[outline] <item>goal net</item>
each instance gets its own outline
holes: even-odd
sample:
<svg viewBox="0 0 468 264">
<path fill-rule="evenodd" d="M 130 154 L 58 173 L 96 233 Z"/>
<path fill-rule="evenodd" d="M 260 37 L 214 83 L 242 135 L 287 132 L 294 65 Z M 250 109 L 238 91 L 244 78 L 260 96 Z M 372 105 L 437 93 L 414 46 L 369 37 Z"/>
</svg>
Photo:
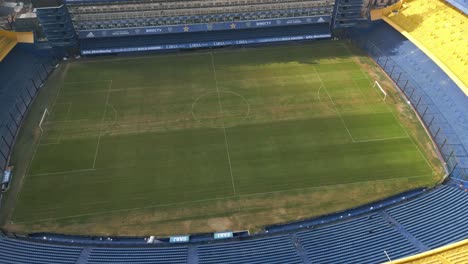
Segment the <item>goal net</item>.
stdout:
<svg viewBox="0 0 468 264">
<path fill-rule="evenodd" d="M 385 101 L 387 96 L 387 92 L 384 90 L 377 80 L 374 82 L 373 88 L 378 87 L 380 91 L 384 94 L 384 96 L 383 100 Z"/>
<path fill-rule="evenodd" d="M 45 123 L 49 115 L 49 112 L 47 108 L 46 108 L 43 113 L 41 117 L 41 119 L 39 123 L 39 128 L 41 132 L 43 132 Z"/>
</svg>

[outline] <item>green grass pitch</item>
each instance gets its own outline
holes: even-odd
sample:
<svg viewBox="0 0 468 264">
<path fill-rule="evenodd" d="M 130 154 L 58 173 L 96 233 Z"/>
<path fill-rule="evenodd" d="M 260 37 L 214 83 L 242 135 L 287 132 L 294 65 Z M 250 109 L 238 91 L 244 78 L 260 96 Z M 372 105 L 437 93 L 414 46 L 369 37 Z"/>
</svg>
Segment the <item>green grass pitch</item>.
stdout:
<svg viewBox="0 0 468 264">
<path fill-rule="evenodd" d="M 299 46 L 285 46 L 180 54 L 135 58 L 103 59 L 69 63 L 63 66 L 63 82 L 59 82 L 59 92 L 42 125 L 43 131 L 18 196 L 12 219 L 13 223 L 46 226 L 55 231 L 53 225 L 84 225 L 80 232 L 86 233 L 86 224 L 105 225 L 119 217 L 129 220 L 128 212 L 147 220 L 138 223 L 158 223 L 195 218 L 202 219 L 230 216 L 243 210 L 245 214 L 261 211 L 264 202 L 279 199 L 283 202 L 288 199 L 288 192 L 294 192 L 292 204 L 284 203 L 283 208 L 307 206 L 307 195 L 331 186 L 355 186 L 365 188 L 367 183 L 388 181 L 397 193 L 409 179 L 433 179 L 433 168 L 388 103 L 384 102 L 381 92 L 372 86 L 373 81 L 355 60 L 348 46 L 340 42 L 324 42 Z M 341 190 L 335 196 L 353 195 Z M 306 212 L 292 219 L 314 215 Z M 389 182 L 405 179 L 397 186 Z M 181 231 L 200 230 L 187 227 Z M 274 217 L 264 223 L 275 223 Z M 320 206 L 328 206 L 324 200 Z M 220 229 L 213 225 L 209 229 Z"/>
</svg>

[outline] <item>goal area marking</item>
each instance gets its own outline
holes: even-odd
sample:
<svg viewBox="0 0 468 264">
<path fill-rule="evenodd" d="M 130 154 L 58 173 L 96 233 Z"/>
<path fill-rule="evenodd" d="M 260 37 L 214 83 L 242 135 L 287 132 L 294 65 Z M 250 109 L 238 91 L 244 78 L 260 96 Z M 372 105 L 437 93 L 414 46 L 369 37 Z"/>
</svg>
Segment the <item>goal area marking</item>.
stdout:
<svg viewBox="0 0 468 264">
<path fill-rule="evenodd" d="M 50 114 L 49 113 L 48 109 L 46 107 L 42 115 L 41 119 L 39 123 L 39 128 L 41 131 L 42 132 L 43 132 L 43 128 L 42 125 L 45 119 L 46 115 Z"/>
<path fill-rule="evenodd" d="M 376 85 L 384 95 L 383 101 L 385 101 L 387 97 L 387 93 L 382 87 L 376 79 L 373 86 L 375 89 Z"/>
</svg>

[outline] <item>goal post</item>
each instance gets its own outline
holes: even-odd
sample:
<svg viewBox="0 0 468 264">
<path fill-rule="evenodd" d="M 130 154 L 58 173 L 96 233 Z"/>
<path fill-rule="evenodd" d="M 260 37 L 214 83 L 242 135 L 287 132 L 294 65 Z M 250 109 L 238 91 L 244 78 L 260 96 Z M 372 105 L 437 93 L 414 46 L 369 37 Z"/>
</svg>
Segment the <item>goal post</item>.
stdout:
<svg viewBox="0 0 468 264">
<path fill-rule="evenodd" d="M 375 80 L 373 87 L 376 88 L 374 87 L 378 87 L 383 94 L 384 94 L 384 98 L 382 99 L 385 101 L 387 96 L 387 92 L 384 90 L 377 80 Z"/>
<path fill-rule="evenodd" d="M 45 119 L 49 114 L 49 112 L 47 108 L 46 107 L 42 115 L 41 119 L 39 123 L 39 128 L 42 133 L 43 131 L 43 124 L 45 120 Z"/>
</svg>

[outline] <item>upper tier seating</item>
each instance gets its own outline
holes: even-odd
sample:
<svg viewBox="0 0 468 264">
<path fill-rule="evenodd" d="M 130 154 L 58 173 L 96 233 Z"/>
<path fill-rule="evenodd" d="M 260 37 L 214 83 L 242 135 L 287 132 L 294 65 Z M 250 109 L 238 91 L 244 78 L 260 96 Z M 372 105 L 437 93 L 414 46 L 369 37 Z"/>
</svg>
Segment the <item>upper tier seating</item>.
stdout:
<svg viewBox="0 0 468 264">
<path fill-rule="evenodd" d="M 393 14 L 389 16 L 389 20 L 405 31 L 438 58 L 464 85 L 465 93 L 468 93 L 468 47 L 467 43 L 468 39 L 468 17 L 453 7 L 442 0 L 411 0 L 407 2 L 406 7 L 397 14 Z"/>
<path fill-rule="evenodd" d="M 75 5 L 71 3 L 68 6 L 70 14 L 77 30 L 83 30 L 113 28 L 128 28 L 135 27 L 181 25 L 190 24 L 225 22 L 280 18 L 309 16 L 326 15 L 330 16 L 333 11 L 334 0 L 264 0 L 260 1 L 248 0 L 240 0 L 211 1 L 175 1 L 155 2 L 151 3 L 145 2 L 122 3 L 117 5 L 111 3 L 105 4 L 85 4 Z"/>
</svg>

